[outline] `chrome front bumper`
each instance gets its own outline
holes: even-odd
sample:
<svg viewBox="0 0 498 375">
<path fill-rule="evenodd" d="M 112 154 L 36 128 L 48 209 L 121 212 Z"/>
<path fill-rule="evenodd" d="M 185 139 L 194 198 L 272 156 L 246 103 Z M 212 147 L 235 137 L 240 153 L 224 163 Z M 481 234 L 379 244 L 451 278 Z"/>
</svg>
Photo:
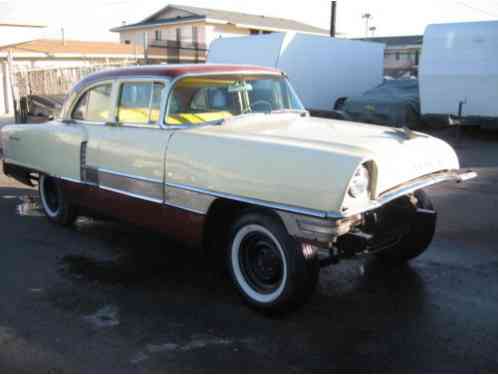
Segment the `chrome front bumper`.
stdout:
<svg viewBox="0 0 498 375">
<path fill-rule="evenodd" d="M 443 182 L 452 181 L 459 183 L 473 179 L 477 177 L 477 173 L 470 171 L 465 172 L 455 171 L 447 171 L 424 176 L 389 190 L 380 195 L 376 200 L 369 202 L 368 206 L 352 211 L 345 212 L 340 215 L 336 213 L 331 213 L 325 218 L 319 218 L 283 212 L 278 212 L 282 219 L 290 234 L 302 241 L 309 241 L 314 243 L 329 244 L 337 238 L 350 232 L 357 225 L 362 222 L 365 214 L 380 208 L 385 205 L 400 198 L 411 194 L 417 191 Z"/>
<path fill-rule="evenodd" d="M 398 186 L 394 188 L 382 193 L 377 199 L 370 202 L 367 207 L 350 211 L 344 212 L 344 217 L 346 218 L 365 213 L 375 210 L 395 200 L 404 196 L 409 195 L 417 191 L 443 182 L 454 181 L 458 183 L 464 182 L 475 178 L 478 176 L 476 172 L 472 171 L 463 172 L 459 171 L 445 171 L 421 177 Z M 330 217 L 332 218 L 339 219 L 336 217 Z"/>
</svg>

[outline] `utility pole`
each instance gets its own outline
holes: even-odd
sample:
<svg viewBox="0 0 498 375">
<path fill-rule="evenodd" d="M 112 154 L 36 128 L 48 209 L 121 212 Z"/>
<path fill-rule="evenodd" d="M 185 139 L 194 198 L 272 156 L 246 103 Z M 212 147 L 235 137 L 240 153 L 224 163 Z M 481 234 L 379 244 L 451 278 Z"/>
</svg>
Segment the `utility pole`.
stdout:
<svg viewBox="0 0 498 375">
<path fill-rule="evenodd" d="M 336 25 L 337 5 L 337 1 L 331 1 L 331 20 L 330 31 L 330 35 L 333 39 L 336 35 Z"/>
<path fill-rule="evenodd" d="M 367 37 L 369 36 L 370 26 L 370 21 L 373 17 L 372 14 L 368 13 L 366 13 L 362 15 L 362 18 L 365 19 L 365 36 Z"/>
<path fill-rule="evenodd" d="M 146 30 L 144 33 L 144 65 L 147 65 L 148 63 L 148 56 L 149 46 L 148 33 Z"/>
</svg>

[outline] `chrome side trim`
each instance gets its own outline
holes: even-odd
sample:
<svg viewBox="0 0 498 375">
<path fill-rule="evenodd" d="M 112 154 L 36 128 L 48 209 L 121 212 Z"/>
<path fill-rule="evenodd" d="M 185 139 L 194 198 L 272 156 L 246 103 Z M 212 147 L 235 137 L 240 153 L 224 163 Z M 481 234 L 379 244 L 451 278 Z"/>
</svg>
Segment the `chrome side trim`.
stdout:
<svg viewBox="0 0 498 375">
<path fill-rule="evenodd" d="M 172 206 L 189 210 L 198 213 L 207 214 L 211 205 L 216 198 L 212 196 L 195 192 L 190 191 L 185 189 L 181 189 L 169 186 L 167 186 L 166 191 L 165 203 Z"/>
<path fill-rule="evenodd" d="M 98 168 L 98 171 L 104 173 L 122 177 L 130 178 L 131 179 L 154 183 L 162 184 L 163 182 L 162 180 L 147 178 L 143 177 L 115 171 L 106 169 L 104 168 Z"/>
<path fill-rule="evenodd" d="M 138 194 L 132 193 L 102 185 L 98 186 L 103 190 L 108 191 L 127 196 L 143 200 L 154 203 L 162 204 L 163 203 L 161 199 L 156 199 L 148 197 Z"/>
<path fill-rule="evenodd" d="M 99 186 L 102 188 L 113 189 L 118 191 L 127 193 L 133 196 L 144 198 L 151 201 L 163 203 L 163 185 L 162 181 L 131 177 L 127 175 L 113 172 L 108 172 L 102 169 L 98 169 Z"/>
<path fill-rule="evenodd" d="M 70 182 L 73 183 L 82 184 L 86 184 L 86 183 L 80 180 L 71 178 L 63 177 L 57 177 L 64 181 Z"/>
<path fill-rule="evenodd" d="M 325 248 L 329 248 L 334 239 L 350 232 L 355 224 L 359 223 L 362 219 L 361 215 L 354 216 L 350 218 L 341 220 L 319 219 L 301 215 L 278 211 L 277 212 L 287 229 L 289 234 L 301 241 L 311 241 L 315 243 L 320 243 Z"/>
<path fill-rule="evenodd" d="M 87 166 L 85 168 L 85 179 L 84 181 L 88 184 L 96 186 L 100 185 L 99 184 L 99 175 L 98 168 Z"/>
<path fill-rule="evenodd" d="M 193 213 L 200 215 L 205 215 L 208 213 L 203 211 L 202 211 L 187 207 L 169 202 L 164 202 L 164 205 L 175 208 Z"/>
<path fill-rule="evenodd" d="M 329 218 L 332 219 L 338 219 L 345 217 L 339 213 L 334 212 L 328 213 L 321 211 L 282 204 L 275 203 L 257 199 L 242 197 L 235 195 L 224 193 L 222 193 L 186 185 L 171 183 L 166 183 L 166 187 L 175 189 L 184 190 L 217 198 L 222 198 L 273 209 L 280 211 L 302 215 L 325 219 Z"/>
<path fill-rule="evenodd" d="M 88 143 L 89 142 L 85 141 L 81 143 L 80 150 L 80 177 L 81 181 L 86 181 L 87 179 L 87 169 L 86 171 L 87 163 L 86 164 L 87 156 L 87 147 Z"/>
</svg>

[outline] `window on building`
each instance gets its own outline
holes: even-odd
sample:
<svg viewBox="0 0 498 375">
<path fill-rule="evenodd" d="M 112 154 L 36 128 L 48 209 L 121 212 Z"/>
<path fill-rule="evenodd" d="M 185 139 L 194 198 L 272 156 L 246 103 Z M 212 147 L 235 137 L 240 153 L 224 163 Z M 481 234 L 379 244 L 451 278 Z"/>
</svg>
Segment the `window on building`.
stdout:
<svg viewBox="0 0 498 375">
<path fill-rule="evenodd" d="M 158 41 L 162 40 L 161 31 L 162 30 L 156 30 L 155 33 L 155 40 Z"/>
<path fill-rule="evenodd" d="M 185 28 L 181 28 L 181 38 L 182 42 L 188 43 L 192 43 L 194 38 L 193 29 L 192 27 L 183 27 Z"/>
<path fill-rule="evenodd" d="M 176 31 L 176 40 L 177 42 L 181 42 L 182 40 L 182 30 L 181 28 L 177 28 Z"/>
<path fill-rule="evenodd" d="M 395 57 L 396 61 L 400 61 L 401 57 L 401 56 L 400 52 L 396 52 Z"/>
<path fill-rule="evenodd" d="M 72 119 L 77 120 L 104 123 L 109 120 L 109 116 L 112 109 L 112 84 L 109 83 L 94 87 L 88 91 L 80 98 L 78 103 L 72 114 Z"/>
<path fill-rule="evenodd" d="M 131 45 L 131 41 L 129 40 L 125 40 L 124 43 L 125 44 L 129 45 L 130 43 Z"/>
<path fill-rule="evenodd" d="M 157 123 L 159 119 L 162 94 L 164 87 L 163 83 L 143 82 L 130 82 L 122 84 L 120 95 L 118 109 L 118 122 L 127 124 L 144 125 L 153 125 Z"/>
<path fill-rule="evenodd" d="M 164 32 L 165 36 L 165 40 L 170 41 L 175 41 L 176 39 L 176 29 L 172 28 L 168 28 L 170 29 L 165 29 Z"/>
</svg>

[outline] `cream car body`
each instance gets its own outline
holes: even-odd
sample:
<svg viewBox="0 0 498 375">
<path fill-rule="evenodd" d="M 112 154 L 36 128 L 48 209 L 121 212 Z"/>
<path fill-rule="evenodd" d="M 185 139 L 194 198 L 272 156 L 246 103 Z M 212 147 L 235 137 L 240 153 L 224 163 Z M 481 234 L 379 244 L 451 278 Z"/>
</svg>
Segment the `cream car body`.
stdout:
<svg viewBox="0 0 498 375">
<path fill-rule="evenodd" d="M 164 66 L 106 72 L 91 76 L 78 84 L 68 96 L 61 119 L 40 125 L 13 125 L 2 128 L 5 173 L 25 183 L 42 176 L 40 186 L 49 179 L 58 182 L 51 195 L 64 198 L 64 208 L 87 209 L 160 230 L 190 245 L 201 246 L 208 244 L 214 232 L 227 231 L 217 222 L 237 209 L 252 207 L 271 211 L 280 217 L 289 235 L 306 245 L 333 250 L 344 236 L 357 231 L 368 222 L 368 214 L 388 206 L 392 202 L 404 197 L 411 197 L 422 188 L 447 180 L 462 181 L 476 176 L 472 173 L 460 173 L 458 157 L 447 143 L 430 136 L 405 130 L 314 118 L 301 108 L 243 114 L 264 101 L 249 103 L 250 82 L 267 81 L 281 85 L 279 93 L 286 90 L 290 104 L 294 95 L 283 74 L 271 69 L 247 66 L 198 65 L 194 66 Z M 219 112 L 217 121 L 204 120 L 213 113 L 175 113 L 172 108 L 178 105 L 173 97 L 183 81 L 185 92 L 214 78 L 219 79 L 209 88 L 218 87 L 225 81 L 235 80 L 225 91 L 239 99 L 242 114 L 227 116 L 225 110 Z M 141 89 L 147 91 L 147 121 L 140 123 L 121 121 L 122 113 L 140 96 Z M 94 92 L 98 100 L 93 105 L 108 104 L 99 113 L 99 121 L 82 119 L 78 111 L 88 111 Z M 355 197 L 351 191 L 358 173 L 368 174 L 368 186 L 364 186 L 365 194 Z M 201 119 L 201 124 L 170 123 L 182 118 Z M 135 109 L 134 116 L 145 116 L 143 108 Z M 63 218 L 53 217 L 67 222 L 70 216 L 67 212 Z M 432 209 L 419 212 L 433 215 Z M 280 243 L 279 252 L 288 251 Z M 197 99 L 193 93 L 189 106 Z M 279 237 L 271 232 L 272 241 Z M 193 83 L 187 80 L 193 77 L 198 80 Z M 134 89 L 126 92 L 127 84 Z"/>
</svg>

